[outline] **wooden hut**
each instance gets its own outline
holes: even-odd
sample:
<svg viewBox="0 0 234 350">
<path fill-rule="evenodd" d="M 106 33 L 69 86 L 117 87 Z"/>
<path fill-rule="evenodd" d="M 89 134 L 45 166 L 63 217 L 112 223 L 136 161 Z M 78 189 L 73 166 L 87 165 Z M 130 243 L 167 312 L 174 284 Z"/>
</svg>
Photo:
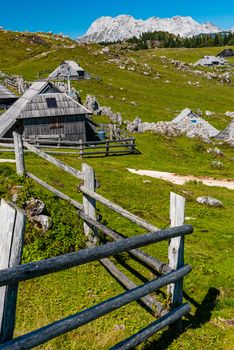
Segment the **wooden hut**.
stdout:
<svg viewBox="0 0 234 350">
<path fill-rule="evenodd" d="M 0 109 L 6 109 L 10 107 L 18 98 L 17 96 L 4 86 L 5 85 L 0 84 Z"/>
<path fill-rule="evenodd" d="M 208 66 L 206 67 L 215 66 L 221 66 L 226 64 L 228 62 L 222 57 L 208 56 L 204 56 L 203 58 L 198 61 L 193 65 L 198 66 L 198 65 L 203 66 Z"/>
<path fill-rule="evenodd" d="M 89 78 L 89 76 L 84 70 L 84 69 L 79 66 L 75 61 L 69 60 L 64 60 L 48 77 L 49 80 L 65 80 L 69 78 L 71 80 L 76 80 L 85 79 Z"/>
<path fill-rule="evenodd" d="M 59 139 L 71 141 L 77 141 L 82 140 L 83 142 L 95 140 L 95 128 L 96 124 L 92 122 L 89 116 L 91 112 L 83 106 L 73 99 L 48 82 L 34 82 L 31 86 L 1 117 L 0 130 L 0 137 L 12 137 L 12 132 L 17 131 L 26 138 Z"/>
<path fill-rule="evenodd" d="M 201 117 L 195 113 L 190 109 L 189 108 L 185 108 L 182 112 L 173 119 L 172 122 L 179 125 L 182 125 L 187 122 L 191 125 L 195 126 L 200 125 L 206 130 L 209 136 L 210 137 L 214 137 L 220 132 L 209 123 Z"/>
</svg>

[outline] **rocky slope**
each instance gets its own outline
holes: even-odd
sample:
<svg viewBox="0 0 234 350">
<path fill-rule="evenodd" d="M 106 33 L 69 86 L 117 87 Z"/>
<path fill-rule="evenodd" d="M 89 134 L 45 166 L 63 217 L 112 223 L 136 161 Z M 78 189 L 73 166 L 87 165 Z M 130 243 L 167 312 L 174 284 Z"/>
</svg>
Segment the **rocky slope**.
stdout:
<svg viewBox="0 0 234 350">
<path fill-rule="evenodd" d="M 138 20 L 131 16 L 125 15 L 121 15 L 116 17 L 102 17 L 93 22 L 86 34 L 86 35 L 78 39 L 79 41 L 92 42 L 111 42 L 128 39 L 134 36 L 139 37 L 143 32 L 165 31 L 176 35 L 180 35 L 184 37 L 189 37 L 203 33 L 207 34 L 219 32 L 222 30 L 210 23 L 204 23 L 200 24 L 190 17 L 184 17 L 178 16 L 170 18 L 166 18 L 162 19 L 157 17 L 152 17 L 146 20 Z"/>
</svg>

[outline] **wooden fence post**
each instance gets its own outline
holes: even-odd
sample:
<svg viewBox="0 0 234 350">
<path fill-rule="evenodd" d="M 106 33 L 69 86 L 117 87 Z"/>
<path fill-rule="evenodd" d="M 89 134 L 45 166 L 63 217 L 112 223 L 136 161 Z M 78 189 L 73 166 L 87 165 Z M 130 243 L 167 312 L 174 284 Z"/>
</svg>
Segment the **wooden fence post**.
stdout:
<svg viewBox="0 0 234 350">
<path fill-rule="evenodd" d="M 168 254 L 169 266 L 174 270 L 175 270 L 184 265 L 184 236 L 174 238 L 169 241 Z M 170 194 L 170 217 L 171 227 L 175 227 L 180 226 L 184 224 L 185 206 L 185 198 L 172 192 Z M 173 284 L 168 285 L 168 293 L 171 299 L 172 308 L 174 308 L 181 305 L 183 300 L 183 279 L 182 279 Z M 177 329 L 180 330 L 181 328 L 181 321 L 178 321 L 177 325 Z"/>
<path fill-rule="evenodd" d="M 109 147 L 109 142 L 107 142 L 106 145 L 106 156 L 109 156 L 109 151 L 110 145 Z"/>
<path fill-rule="evenodd" d="M 23 239 L 25 224 L 25 216 L 23 211 L 17 208 L 12 204 L 2 199 L 0 209 L 0 269 L 3 269 L 16 266 L 20 264 L 22 251 Z M 0 343 L 3 343 L 13 338 L 14 327 L 15 325 L 16 304 L 18 285 L 18 283 L 11 285 L 0 287 Z"/>
<path fill-rule="evenodd" d="M 19 134 L 15 132 L 13 132 L 14 143 L 15 151 L 16 169 L 17 174 L 20 176 L 25 176 L 25 169 L 24 156 L 23 145 L 22 136 Z"/>
<path fill-rule="evenodd" d="M 81 140 L 79 140 L 79 154 L 80 158 L 83 158 L 83 141 Z"/>
<path fill-rule="evenodd" d="M 92 191 L 95 191 L 95 174 L 93 168 L 88 165 L 84 163 L 82 165 L 82 172 L 84 184 L 84 187 Z M 87 195 L 83 194 L 83 199 L 84 213 L 93 219 L 96 220 L 96 200 L 92 198 Z M 98 240 L 98 233 L 96 229 L 91 227 L 86 223 L 84 223 L 84 233 L 93 244 L 96 244 Z"/>
</svg>

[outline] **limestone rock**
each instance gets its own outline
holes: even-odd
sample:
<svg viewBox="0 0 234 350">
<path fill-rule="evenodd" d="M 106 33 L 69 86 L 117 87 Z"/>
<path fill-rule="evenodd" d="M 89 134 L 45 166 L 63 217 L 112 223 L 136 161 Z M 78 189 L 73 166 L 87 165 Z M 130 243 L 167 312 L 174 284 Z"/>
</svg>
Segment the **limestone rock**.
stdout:
<svg viewBox="0 0 234 350">
<path fill-rule="evenodd" d="M 225 113 L 225 117 L 226 116 L 233 118 L 234 118 L 234 112 L 228 111 Z"/>
<path fill-rule="evenodd" d="M 40 214 L 42 215 L 36 215 L 32 217 L 33 221 L 37 222 L 43 231 L 44 232 L 45 232 L 52 227 L 52 221 L 51 217 L 50 217 L 46 215 Z"/>
<path fill-rule="evenodd" d="M 34 217 L 33 216 L 42 214 L 42 213 L 45 209 L 45 204 L 40 200 L 35 198 L 31 198 L 30 200 L 26 202 L 26 206 L 25 209 L 27 213 L 30 217 Z"/>
<path fill-rule="evenodd" d="M 203 204 L 210 206 L 214 206 L 219 207 L 223 206 L 223 203 L 217 199 L 213 198 L 208 196 L 209 197 L 203 196 L 205 197 L 198 197 L 196 200 L 198 203 Z"/>
<path fill-rule="evenodd" d="M 224 154 L 219 148 L 215 147 L 216 148 L 211 148 L 207 150 L 208 155 L 209 154 L 213 154 L 217 156 L 222 157 L 224 156 Z"/>
</svg>

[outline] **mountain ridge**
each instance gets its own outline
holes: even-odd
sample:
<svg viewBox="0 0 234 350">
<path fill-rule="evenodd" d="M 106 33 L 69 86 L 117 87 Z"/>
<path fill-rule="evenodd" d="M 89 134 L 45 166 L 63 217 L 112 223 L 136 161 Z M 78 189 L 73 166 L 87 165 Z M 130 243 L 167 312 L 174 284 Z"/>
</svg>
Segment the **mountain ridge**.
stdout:
<svg viewBox="0 0 234 350">
<path fill-rule="evenodd" d="M 134 37 L 132 36 L 140 37 L 141 34 L 146 32 L 163 31 L 184 37 L 191 37 L 195 35 L 202 34 L 217 33 L 223 31 L 221 29 L 211 23 L 207 22 L 201 24 L 197 22 L 190 16 L 175 16 L 171 18 L 167 18 L 151 17 L 145 20 L 140 19 L 136 19 L 132 16 L 128 15 L 120 15 L 116 17 L 103 16 L 94 21 L 89 28 L 84 36 L 78 38 L 78 41 L 85 42 L 111 42 L 120 41 Z"/>
</svg>

